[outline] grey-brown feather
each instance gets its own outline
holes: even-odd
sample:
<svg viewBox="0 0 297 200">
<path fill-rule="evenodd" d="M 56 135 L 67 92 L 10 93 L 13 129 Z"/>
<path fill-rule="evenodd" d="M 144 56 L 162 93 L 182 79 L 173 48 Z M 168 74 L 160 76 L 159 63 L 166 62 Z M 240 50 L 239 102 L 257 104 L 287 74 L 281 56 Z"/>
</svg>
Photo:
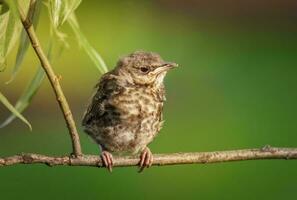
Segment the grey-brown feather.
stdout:
<svg viewBox="0 0 297 200">
<path fill-rule="evenodd" d="M 157 84 L 140 84 L 131 82 L 123 73 L 119 67 L 104 75 L 103 75 L 96 87 L 95 92 L 89 105 L 84 115 L 82 123 L 86 133 L 101 146 L 103 150 L 115 153 L 123 153 L 127 152 L 132 153 L 137 153 L 141 151 L 151 142 L 161 129 L 163 123 L 162 118 L 163 103 L 165 100 L 165 92 L 163 82 Z"/>
</svg>

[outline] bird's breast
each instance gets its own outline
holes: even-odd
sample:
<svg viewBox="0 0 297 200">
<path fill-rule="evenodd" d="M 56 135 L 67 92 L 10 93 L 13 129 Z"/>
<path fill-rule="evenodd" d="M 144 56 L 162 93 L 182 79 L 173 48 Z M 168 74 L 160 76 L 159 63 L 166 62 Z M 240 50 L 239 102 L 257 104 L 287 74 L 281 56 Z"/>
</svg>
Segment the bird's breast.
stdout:
<svg viewBox="0 0 297 200">
<path fill-rule="evenodd" d="M 126 144 L 132 148 L 140 148 L 143 146 L 145 147 L 148 143 L 152 141 L 154 137 L 159 131 L 162 125 L 162 114 L 163 102 L 158 100 L 154 94 L 152 90 L 145 88 L 126 88 L 123 93 L 113 98 L 111 104 L 117 109 L 120 114 L 120 123 L 117 127 L 117 140 Z"/>
<path fill-rule="evenodd" d="M 134 121 L 136 116 L 137 118 L 138 119 L 143 119 L 152 116 L 157 116 L 161 111 L 163 105 L 163 101 L 160 101 L 159 99 L 161 95 L 156 92 L 155 90 L 148 88 L 125 88 L 123 92 L 115 97 L 112 101 L 112 105 L 116 107 L 120 112 L 123 119 L 131 117 L 132 117 Z"/>
</svg>

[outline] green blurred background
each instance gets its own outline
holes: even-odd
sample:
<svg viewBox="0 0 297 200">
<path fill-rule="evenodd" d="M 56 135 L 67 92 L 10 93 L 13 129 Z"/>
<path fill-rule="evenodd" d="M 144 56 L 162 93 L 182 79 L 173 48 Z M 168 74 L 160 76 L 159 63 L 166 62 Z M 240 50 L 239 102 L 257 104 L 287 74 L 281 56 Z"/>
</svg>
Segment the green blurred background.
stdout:
<svg viewBox="0 0 297 200">
<path fill-rule="evenodd" d="M 169 73 L 166 78 L 167 100 L 165 107 L 165 124 L 160 134 L 150 146 L 153 152 L 158 153 L 225 150 L 262 147 L 267 144 L 274 146 L 297 147 L 297 125 L 296 121 L 297 105 L 297 26 L 296 2 L 287 0 L 271 1 L 192 0 L 184 1 L 173 0 L 149 1 L 124 0 L 120 1 L 88 1 L 84 0 L 76 12 L 83 31 L 89 40 L 102 55 L 111 70 L 119 57 L 139 49 L 158 52 L 165 60 L 177 62 L 181 67 Z M 112 174 L 103 169 L 84 167 L 57 167 L 51 168 L 41 165 L 23 165 L 0 168 L 0 199 L 154 199 L 297 199 L 297 161 L 273 160 L 260 160 L 217 164 L 154 167 L 139 175 L 136 168 L 116 168 Z M 7 156 L 22 152 L 33 152 L 54 155 L 68 154 L 71 149 L 69 137 L 49 83 L 46 79 L 36 97 L 24 114 L 34 127 L 32 133 L 19 119 L 0 131 L 0 156 Z M 53 65 L 57 73 L 62 75 L 62 86 L 72 109 L 79 128 L 84 153 L 98 154 L 98 148 L 83 132 L 80 126 L 80 121 L 93 87 L 101 75 L 89 59 L 78 47 L 74 38 L 66 27 L 70 46 Z M 10 76 L 16 50 L 12 54 L 8 60 L 8 69 L 0 74 L 0 90 L 14 103 L 35 72 L 38 62 L 31 48 L 19 75 L 13 83 L 5 85 Z M 44 47 L 47 43 L 49 30 L 47 13 L 44 8 L 37 32 Z M 4 120 L 10 113 L 0 104 L 0 121 Z"/>
</svg>

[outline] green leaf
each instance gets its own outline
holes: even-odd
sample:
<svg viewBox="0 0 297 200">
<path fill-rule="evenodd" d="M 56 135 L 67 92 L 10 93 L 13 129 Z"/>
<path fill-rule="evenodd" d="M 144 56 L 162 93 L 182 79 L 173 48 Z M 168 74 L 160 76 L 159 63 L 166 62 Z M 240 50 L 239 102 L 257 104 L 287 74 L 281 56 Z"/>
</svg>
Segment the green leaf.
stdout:
<svg viewBox="0 0 297 200">
<path fill-rule="evenodd" d="M 69 47 L 68 42 L 67 44 L 66 39 L 67 35 L 63 32 L 61 31 L 61 27 L 64 23 L 79 5 L 81 2 L 81 0 L 49 0 L 47 4 L 46 4 L 48 8 L 51 28 L 51 33 L 67 47 Z"/>
<path fill-rule="evenodd" d="M 0 72 L 4 71 L 6 67 L 5 62 L 4 48 L 5 38 L 6 28 L 8 20 L 9 14 L 5 13 L 8 11 L 8 6 L 5 5 L 7 4 L 3 4 L 2 6 L 1 4 L 0 19 Z"/>
<path fill-rule="evenodd" d="M 43 68 L 40 66 L 39 65 L 37 71 L 35 74 L 33 78 L 15 105 L 15 109 L 19 112 L 21 113 L 27 108 L 40 87 L 44 79 L 45 75 Z M 0 126 L 0 128 L 4 127 L 13 121 L 16 117 L 14 114 L 11 114 Z M 53 45 L 52 40 L 49 42 L 49 46 L 47 52 L 47 56 L 50 61 L 53 53 L 52 48 Z"/>
<path fill-rule="evenodd" d="M 62 33 L 60 30 L 61 25 L 66 21 L 68 22 L 74 33 L 76 38 L 80 45 L 90 58 L 97 68 L 102 73 L 106 73 L 108 70 L 106 65 L 100 54 L 93 48 L 81 31 L 78 23 L 75 16 L 74 12 L 81 2 L 81 0 L 49 0 L 49 2 L 47 5 L 49 12 L 51 24 L 51 31 L 58 39 L 64 43 L 67 48 L 68 45 L 65 39 L 67 34 Z"/>
<path fill-rule="evenodd" d="M 9 12 L 3 12 L 5 13 L 1 13 L 0 18 L 0 66 L 1 68 L 4 64 L 6 60 L 5 58 L 6 56 L 5 47 L 6 31 L 7 26 L 9 18 Z M 5 67 L 6 66 L 2 67 L 5 68 Z"/>
<path fill-rule="evenodd" d="M 57 39 L 61 41 L 64 45 L 68 47 L 69 46 L 66 40 L 67 35 L 64 33 L 60 31 L 60 23 L 62 14 L 62 10 L 63 2 L 65 1 L 59 0 L 49 0 L 47 5 L 49 14 L 51 35 L 55 36 Z"/>
<path fill-rule="evenodd" d="M 0 67 L 1 67 L 5 64 L 6 58 L 9 53 L 12 49 L 16 43 L 17 39 L 18 40 L 21 29 L 21 24 L 19 18 L 17 7 L 17 1 L 10 0 L 6 0 L 5 2 L 8 6 L 9 7 L 9 11 L 3 14 L 1 8 L 0 25 Z"/>
<path fill-rule="evenodd" d="M 2 2 L 0 1 L 1 2 L 0 7 L 0 15 L 1 15 L 8 11 L 9 9 L 8 5 L 4 2 Z"/>
<path fill-rule="evenodd" d="M 35 1 L 29 0 L 14 0 L 12 1 L 16 3 L 13 4 L 17 6 L 13 9 L 16 10 L 16 14 L 14 14 L 15 16 L 18 20 L 19 21 L 20 21 L 19 12 L 26 13 L 28 13 L 29 8 L 31 3 L 33 2 L 33 6 L 34 5 L 39 1 L 43 1 L 41 0 L 33 0 Z"/>
<path fill-rule="evenodd" d="M 14 0 L 4 0 L 4 4 L 8 5 L 9 10 L 12 14 L 14 18 L 19 18 L 18 5 L 18 1 Z"/>
<path fill-rule="evenodd" d="M 16 43 L 16 42 L 19 38 L 20 33 L 22 29 L 22 25 L 19 18 L 18 5 L 18 1 L 14 0 L 6 0 L 7 3 L 9 7 L 9 14 L 10 12 L 9 20 L 7 26 L 6 35 L 5 42 L 6 40 L 5 49 L 6 55 L 9 53 Z M 21 2 L 28 2 L 28 0 L 24 0 Z"/>
<path fill-rule="evenodd" d="M 30 123 L 17 111 L 13 105 L 11 105 L 7 98 L 0 92 L 0 101 L 4 104 L 6 108 L 12 112 L 12 113 L 26 124 L 27 124 L 31 131 L 32 129 L 32 127 Z"/>
<path fill-rule="evenodd" d="M 100 55 L 91 45 L 81 31 L 79 25 L 77 21 L 74 13 L 73 13 L 68 17 L 67 21 L 72 29 L 76 37 L 76 38 L 80 45 L 90 58 L 93 62 L 97 68 L 102 73 L 106 73 L 108 70 L 106 65 L 104 61 Z"/>
<path fill-rule="evenodd" d="M 57 29 L 61 26 L 81 3 L 81 0 L 49 0 L 48 6 L 49 10 L 50 18 L 54 27 Z"/>
<path fill-rule="evenodd" d="M 29 105 L 33 97 L 36 93 L 42 82 L 45 76 L 45 74 L 42 68 L 40 66 L 34 76 L 34 77 L 23 94 L 20 98 L 15 105 L 15 109 L 19 112 L 22 113 Z M 0 128 L 4 127 L 13 121 L 16 117 L 16 115 L 12 114 L 0 125 Z"/>
<path fill-rule="evenodd" d="M 25 55 L 28 49 L 30 41 L 25 30 L 23 29 L 21 33 L 21 37 L 19 46 L 17 54 L 16 59 L 15 65 L 13 69 L 12 75 L 9 81 L 5 82 L 8 84 L 13 81 L 15 77 L 19 71 Z M 30 21 L 32 22 L 34 27 L 36 28 L 39 20 L 41 7 L 42 5 L 42 1 L 40 0 L 38 0 L 28 12 L 29 17 L 28 15 Z"/>
<path fill-rule="evenodd" d="M 68 18 L 77 8 L 80 5 L 81 1 L 82 0 L 65 0 L 63 1 L 64 3 L 64 8 L 61 21 L 60 23 L 63 24 Z"/>
<path fill-rule="evenodd" d="M 58 27 L 60 23 L 59 23 L 61 16 L 62 4 L 62 0 L 51 0 L 49 1 L 50 5 L 50 9 L 51 13 L 50 11 L 51 16 L 54 26 L 55 27 L 59 28 Z"/>
</svg>

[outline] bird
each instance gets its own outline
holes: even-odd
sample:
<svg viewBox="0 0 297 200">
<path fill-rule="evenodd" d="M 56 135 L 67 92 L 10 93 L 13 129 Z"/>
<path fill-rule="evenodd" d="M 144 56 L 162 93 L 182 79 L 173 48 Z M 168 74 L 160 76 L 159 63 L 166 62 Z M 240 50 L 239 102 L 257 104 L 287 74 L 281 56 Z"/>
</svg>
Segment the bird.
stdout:
<svg viewBox="0 0 297 200">
<path fill-rule="evenodd" d="M 114 69 L 102 75 L 95 87 L 94 92 L 83 116 L 82 125 L 84 132 L 88 135 L 98 144 L 101 151 L 100 157 L 104 166 L 111 172 L 114 161 L 113 154 L 121 155 L 125 154 L 140 155 L 139 167 L 141 172 L 144 168 L 152 166 L 153 160 L 153 155 L 148 146 L 158 134 L 163 124 L 163 105 L 166 99 L 165 94 L 164 79 L 168 71 L 178 66 L 176 63 L 164 61 L 159 54 L 152 52 L 140 51 L 136 51 L 119 59 Z"/>
</svg>

